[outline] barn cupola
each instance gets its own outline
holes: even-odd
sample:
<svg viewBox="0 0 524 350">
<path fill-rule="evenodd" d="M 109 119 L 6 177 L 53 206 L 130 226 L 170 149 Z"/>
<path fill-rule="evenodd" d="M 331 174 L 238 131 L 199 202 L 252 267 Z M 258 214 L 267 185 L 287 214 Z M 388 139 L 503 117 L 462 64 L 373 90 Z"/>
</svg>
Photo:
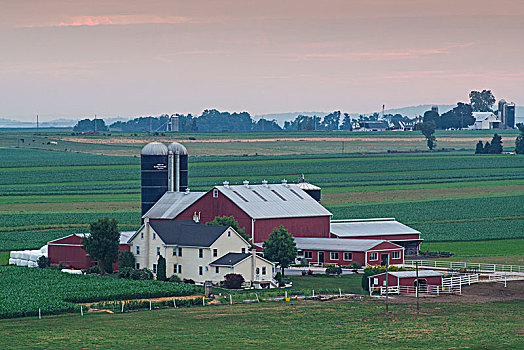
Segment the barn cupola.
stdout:
<svg viewBox="0 0 524 350">
<path fill-rule="evenodd" d="M 302 174 L 302 175 L 298 184 L 297 184 L 300 189 L 301 189 L 318 202 L 320 203 L 321 201 L 321 188 L 308 182 L 305 178 L 304 174 Z"/>
</svg>

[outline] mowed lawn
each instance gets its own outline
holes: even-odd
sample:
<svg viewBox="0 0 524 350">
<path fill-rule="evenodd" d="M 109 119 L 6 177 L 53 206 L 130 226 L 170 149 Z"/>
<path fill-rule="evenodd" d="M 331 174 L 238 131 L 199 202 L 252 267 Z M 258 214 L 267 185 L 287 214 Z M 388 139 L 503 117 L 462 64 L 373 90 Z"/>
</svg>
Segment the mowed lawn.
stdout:
<svg viewBox="0 0 524 350">
<path fill-rule="evenodd" d="M 309 349 L 318 348 L 341 349 L 442 349 L 463 348 L 486 349 L 519 349 L 524 342 L 524 299 L 503 302 L 481 303 L 434 303 L 422 304 L 420 314 L 416 313 L 413 305 L 395 304 L 390 306 L 391 314 L 385 315 L 383 302 L 355 301 L 343 301 L 329 302 L 307 301 L 278 302 L 242 305 L 228 305 L 183 309 L 169 309 L 124 313 L 50 316 L 42 319 L 32 318 L 0 321 L 0 344 L 4 349 L 19 348 L 45 349 L 98 348 L 114 348 L 239 349 L 246 348 L 269 349 Z"/>
<path fill-rule="evenodd" d="M 354 274 L 346 275 L 342 275 L 338 277 L 329 276 L 322 274 L 316 274 L 312 276 L 285 276 L 285 279 L 293 283 L 291 290 L 316 290 L 318 295 L 318 290 L 326 289 L 335 290 L 339 289 L 343 292 L 358 294 L 367 294 L 363 290 L 361 286 L 362 275 Z M 303 269 L 307 271 L 307 268 Z"/>
</svg>

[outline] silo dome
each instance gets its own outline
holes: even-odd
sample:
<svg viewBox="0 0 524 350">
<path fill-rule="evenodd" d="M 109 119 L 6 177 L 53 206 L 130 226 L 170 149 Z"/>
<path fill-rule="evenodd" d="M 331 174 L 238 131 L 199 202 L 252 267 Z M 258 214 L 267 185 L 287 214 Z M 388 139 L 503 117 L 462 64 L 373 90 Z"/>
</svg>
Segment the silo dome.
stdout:
<svg viewBox="0 0 524 350">
<path fill-rule="evenodd" d="M 167 148 L 169 152 L 170 151 L 174 153 L 172 154 L 186 155 L 188 154 L 187 150 L 182 144 L 175 142 L 170 143 Z"/>
<path fill-rule="evenodd" d="M 141 155 L 147 155 L 145 156 L 154 155 L 168 155 L 168 147 L 167 147 L 163 144 L 159 142 L 151 142 L 144 146 L 141 152 Z"/>
</svg>

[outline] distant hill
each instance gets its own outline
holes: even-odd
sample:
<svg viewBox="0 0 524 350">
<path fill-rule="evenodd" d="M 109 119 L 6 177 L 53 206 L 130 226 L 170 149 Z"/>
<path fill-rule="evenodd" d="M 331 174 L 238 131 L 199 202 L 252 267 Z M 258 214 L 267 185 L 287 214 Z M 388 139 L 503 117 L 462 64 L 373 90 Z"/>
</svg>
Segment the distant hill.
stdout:
<svg viewBox="0 0 524 350">
<path fill-rule="evenodd" d="M 77 124 L 78 120 L 74 119 L 69 119 L 62 118 L 49 121 L 39 121 L 39 127 L 46 128 L 64 128 L 73 127 Z M 33 122 L 29 122 L 13 120 L 12 119 L 0 118 L 0 128 L 36 128 L 36 120 Z M 125 118 L 117 117 L 115 118 L 103 118 L 107 125 L 119 121 L 126 121 L 131 118 Z"/>
</svg>

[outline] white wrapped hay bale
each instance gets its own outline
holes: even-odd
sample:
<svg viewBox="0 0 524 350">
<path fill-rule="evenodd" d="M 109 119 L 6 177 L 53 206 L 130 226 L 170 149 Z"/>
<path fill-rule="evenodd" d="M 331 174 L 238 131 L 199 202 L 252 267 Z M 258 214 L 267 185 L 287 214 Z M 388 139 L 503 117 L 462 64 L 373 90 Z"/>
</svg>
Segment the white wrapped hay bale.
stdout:
<svg viewBox="0 0 524 350">
<path fill-rule="evenodd" d="M 19 259 L 19 263 L 18 266 L 20 266 L 27 267 L 29 262 L 28 260 L 23 259 Z"/>
<path fill-rule="evenodd" d="M 38 267 L 38 266 L 37 262 L 33 261 L 28 261 L 28 267 L 32 267 L 33 268 Z"/>
<path fill-rule="evenodd" d="M 19 251 L 11 251 L 10 256 L 10 258 L 15 259 L 19 259 L 20 257 Z"/>
<path fill-rule="evenodd" d="M 16 263 L 17 259 L 10 258 L 9 261 L 9 265 L 16 265 Z"/>
<path fill-rule="evenodd" d="M 46 245 L 42 247 L 41 247 L 39 251 L 42 253 L 40 254 L 46 257 L 48 257 L 48 246 Z"/>
<path fill-rule="evenodd" d="M 62 269 L 61 271 L 66 273 L 73 274 L 81 275 L 84 273 L 80 270 L 68 269 Z"/>
<path fill-rule="evenodd" d="M 32 250 L 34 251 L 30 251 L 29 255 L 29 259 L 28 260 L 33 262 L 37 262 L 38 260 L 42 255 L 42 254 L 40 250 Z"/>
<path fill-rule="evenodd" d="M 27 251 L 21 251 L 19 257 L 21 260 L 25 260 L 28 261 L 30 257 L 30 253 Z M 23 265 L 26 266 L 28 265 Z"/>
</svg>

